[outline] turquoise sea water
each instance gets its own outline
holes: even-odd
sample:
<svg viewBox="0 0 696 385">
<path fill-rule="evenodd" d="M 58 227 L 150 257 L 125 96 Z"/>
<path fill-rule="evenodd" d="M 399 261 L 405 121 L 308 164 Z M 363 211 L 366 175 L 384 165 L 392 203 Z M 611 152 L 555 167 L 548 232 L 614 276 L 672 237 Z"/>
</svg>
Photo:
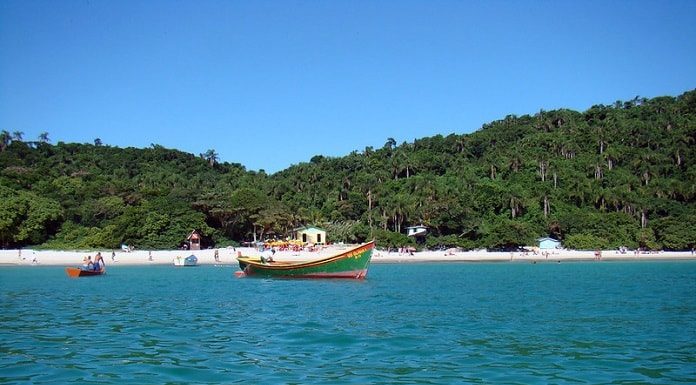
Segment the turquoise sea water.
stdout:
<svg viewBox="0 0 696 385">
<path fill-rule="evenodd" d="M 371 265 L 367 281 L 236 279 L 232 267 L 177 268 L 166 266 L 129 267 L 111 266 L 104 277 L 69 279 L 59 267 L 0 267 L 0 383 L 27 384 L 61 383 L 100 384 L 228 384 L 238 383 L 299 384 L 353 383 L 358 384 L 442 384 L 467 383 L 572 384 L 696 383 L 696 262 L 595 263 L 527 264 L 520 263 Z"/>
</svg>

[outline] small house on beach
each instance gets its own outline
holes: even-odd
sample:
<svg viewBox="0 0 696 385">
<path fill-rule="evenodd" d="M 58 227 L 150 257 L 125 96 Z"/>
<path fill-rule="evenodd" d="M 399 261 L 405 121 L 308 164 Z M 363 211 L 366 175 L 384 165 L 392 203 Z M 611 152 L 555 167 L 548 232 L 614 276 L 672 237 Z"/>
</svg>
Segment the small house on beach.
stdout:
<svg viewBox="0 0 696 385">
<path fill-rule="evenodd" d="M 407 227 L 407 236 L 421 237 L 426 235 L 427 233 L 427 227 L 421 224 L 417 226 Z"/>
<path fill-rule="evenodd" d="M 187 236 L 186 241 L 189 247 L 189 250 L 200 250 L 201 248 L 201 236 L 199 232 L 195 230 L 194 230 Z"/>
<path fill-rule="evenodd" d="M 547 237 L 543 237 L 545 238 L 540 238 L 538 239 L 539 245 L 539 249 L 543 250 L 546 249 L 546 250 L 551 249 L 557 249 L 561 248 L 561 242 L 555 239 Z"/>
<path fill-rule="evenodd" d="M 326 231 L 317 227 L 313 226 L 302 226 L 304 227 L 297 228 L 292 231 L 292 239 L 298 241 L 305 243 L 325 244 L 327 240 L 326 235 Z"/>
</svg>

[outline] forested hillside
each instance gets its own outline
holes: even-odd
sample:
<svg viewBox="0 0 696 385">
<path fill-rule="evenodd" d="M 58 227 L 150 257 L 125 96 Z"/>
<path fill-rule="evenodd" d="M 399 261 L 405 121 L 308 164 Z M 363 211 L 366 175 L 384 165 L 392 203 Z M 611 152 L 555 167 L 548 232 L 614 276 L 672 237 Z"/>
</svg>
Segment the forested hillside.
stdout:
<svg viewBox="0 0 696 385">
<path fill-rule="evenodd" d="M 119 148 L 100 144 L 49 143 L 45 134 L 37 143 L 24 140 L 21 132 L 2 131 L 0 145 L 0 246 L 5 247 L 41 246 L 56 248 L 118 247 L 123 241 L 141 248 L 175 248 L 192 229 L 199 229 L 217 246 L 258 238 L 286 236 L 288 230 L 308 223 L 327 228 L 330 241 L 356 242 L 375 237 L 382 246 L 412 243 L 404 234 L 407 226 L 422 224 L 431 228 L 426 247 L 498 248 L 533 244 L 536 238 L 548 235 L 562 240 L 566 247 L 583 249 L 625 246 L 655 249 L 688 249 L 696 244 L 696 90 L 678 96 L 617 102 L 611 106 L 597 105 L 582 113 L 570 110 L 540 111 L 534 115 L 512 116 L 487 124 L 472 134 L 428 137 L 400 144 L 389 138 L 381 149 L 368 147 L 339 158 L 318 156 L 273 175 L 248 171 L 240 164 L 218 163 L 214 150 L 197 156 L 155 145 L 145 149 Z"/>
</svg>

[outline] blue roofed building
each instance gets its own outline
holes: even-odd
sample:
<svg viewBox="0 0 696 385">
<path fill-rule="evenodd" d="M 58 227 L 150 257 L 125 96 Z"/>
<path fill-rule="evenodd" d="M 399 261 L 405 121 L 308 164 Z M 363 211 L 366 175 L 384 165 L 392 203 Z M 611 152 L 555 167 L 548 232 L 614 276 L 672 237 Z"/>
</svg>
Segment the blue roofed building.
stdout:
<svg viewBox="0 0 696 385">
<path fill-rule="evenodd" d="M 558 249 L 562 248 L 561 243 L 561 242 L 555 239 L 547 237 L 543 237 L 545 238 L 540 238 L 538 239 L 539 245 L 539 249 Z"/>
</svg>

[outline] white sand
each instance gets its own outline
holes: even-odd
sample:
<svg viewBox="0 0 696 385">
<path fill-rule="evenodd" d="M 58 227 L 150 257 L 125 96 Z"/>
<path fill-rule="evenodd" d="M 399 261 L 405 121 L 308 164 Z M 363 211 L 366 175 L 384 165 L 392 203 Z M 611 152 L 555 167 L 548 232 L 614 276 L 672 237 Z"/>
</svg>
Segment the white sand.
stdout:
<svg viewBox="0 0 696 385">
<path fill-rule="evenodd" d="M 215 261 L 214 256 L 215 249 L 195 251 L 167 250 L 138 250 L 130 252 L 115 250 L 115 257 L 112 261 L 112 250 L 53 251 L 24 249 L 20 250 L 0 250 L 0 265 L 45 265 L 80 266 L 84 257 L 89 256 L 93 259 L 97 251 L 101 252 L 107 266 L 112 265 L 172 265 L 176 257 L 185 257 L 192 254 L 197 256 L 200 264 L 236 265 L 237 251 L 247 256 L 260 254 L 257 250 L 250 248 L 220 248 L 219 253 L 219 261 Z M 372 263 L 446 262 L 526 262 L 591 261 L 595 259 L 594 251 L 553 250 L 547 254 L 522 253 L 475 251 L 426 251 L 411 253 L 388 252 L 378 249 L 373 254 Z M 604 250 L 600 260 L 659 260 L 696 259 L 695 255 L 690 252 L 662 252 L 637 254 L 633 251 L 621 254 L 614 250 Z M 347 249 L 346 246 L 329 246 L 313 252 L 305 251 L 299 252 L 279 251 L 273 256 L 277 260 L 309 260 L 336 254 Z"/>
</svg>

